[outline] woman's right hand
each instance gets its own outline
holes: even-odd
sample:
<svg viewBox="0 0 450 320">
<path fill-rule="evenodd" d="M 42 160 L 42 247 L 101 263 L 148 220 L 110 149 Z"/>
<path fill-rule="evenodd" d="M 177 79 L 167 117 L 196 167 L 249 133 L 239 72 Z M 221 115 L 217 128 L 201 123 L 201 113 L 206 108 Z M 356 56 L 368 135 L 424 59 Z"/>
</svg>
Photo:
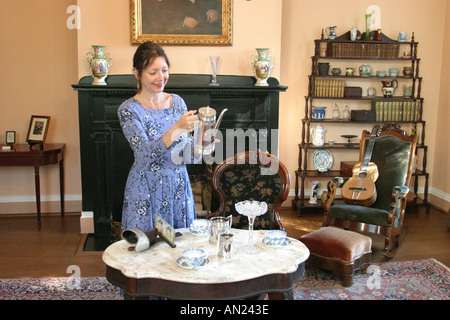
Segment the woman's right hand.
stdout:
<svg viewBox="0 0 450 320">
<path fill-rule="evenodd" d="M 181 117 L 162 137 L 166 149 L 169 149 L 170 147 L 182 133 L 188 133 L 194 131 L 196 123 L 199 121 L 195 110 L 185 112 Z"/>
<path fill-rule="evenodd" d="M 185 130 L 188 132 L 190 132 L 194 131 L 195 125 L 198 120 L 197 111 L 198 110 L 190 110 L 192 111 L 188 111 L 182 115 L 180 119 L 176 122 L 178 129 Z"/>
</svg>

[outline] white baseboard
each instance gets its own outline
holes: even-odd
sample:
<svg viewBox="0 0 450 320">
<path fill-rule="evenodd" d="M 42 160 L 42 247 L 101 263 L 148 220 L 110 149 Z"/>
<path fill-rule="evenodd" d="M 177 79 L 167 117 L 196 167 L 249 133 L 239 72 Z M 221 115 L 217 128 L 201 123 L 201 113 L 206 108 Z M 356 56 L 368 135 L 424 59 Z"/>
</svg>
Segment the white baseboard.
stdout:
<svg viewBox="0 0 450 320">
<path fill-rule="evenodd" d="M 0 215 L 5 214 L 11 215 L 12 214 L 36 214 L 36 199 L 34 195 L 29 196 L 4 196 L 0 197 Z M 60 195 L 41 195 L 41 213 L 60 213 Z M 65 212 L 81 212 L 82 204 L 81 195 L 64 195 Z"/>
<path fill-rule="evenodd" d="M 0 199 L 0 203 L 18 203 L 31 202 L 35 203 L 36 199 L 35 195 L 31 195 L 33 196 L 1 196 Z M 41 195 L 40 199 L 42 203 L 43 202 L 60 201 L 60 195 L 58 194 L 56 195 Z M 80 201 L 82 200 L 82 196 L 80 195 L 64 195 L 65 202 L 66 201 Z"/>
<path fill-rule="evenodd" d="M 450 202 L 450 194 L 444 192 L 433 187 L 429 187 L 429 193 L 445 201 Z M 423 192 L 423 187 L 422 190 Z M 419 189 L 420 191 L 420 188 Z"/>
</svg>

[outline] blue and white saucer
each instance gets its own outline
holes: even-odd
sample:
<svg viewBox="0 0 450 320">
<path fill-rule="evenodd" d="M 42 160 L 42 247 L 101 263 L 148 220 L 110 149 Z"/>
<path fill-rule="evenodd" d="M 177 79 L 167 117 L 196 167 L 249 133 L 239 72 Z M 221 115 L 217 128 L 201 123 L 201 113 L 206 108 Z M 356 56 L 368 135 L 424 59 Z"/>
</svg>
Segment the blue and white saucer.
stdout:
<svg viewBox="0 0 450 320">
<path fill-rule="evenodd" d="M 179 266 L 188 269 L 196 269 L 204 267 L 209 264 L 209 259 L 207 258 L 203 259 L 200 263 L 199 265 L 194 265 L 189 262 L 185 257 L 179 257 L 176 262 Z"/>
<path fill-rule="evenodd" d="M 270 238 L 268 237 L 267 237 L 262 240 L 263 244 L 264 244 L 270 247 L 285 247 L 291 244 L 291 241 L 287 238 L 281 243 L 276 243 L 272 242 Z"/>
</svg>

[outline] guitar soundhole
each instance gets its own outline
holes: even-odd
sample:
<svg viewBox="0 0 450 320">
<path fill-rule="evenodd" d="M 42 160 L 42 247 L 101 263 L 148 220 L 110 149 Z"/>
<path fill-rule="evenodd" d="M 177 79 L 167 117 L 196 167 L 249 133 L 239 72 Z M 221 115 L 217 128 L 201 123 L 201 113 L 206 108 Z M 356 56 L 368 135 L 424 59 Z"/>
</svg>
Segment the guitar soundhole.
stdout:
<svg viewBox="0 0 450 320">
<path fill-rule="evenodd" d="M 368 173 L 364 171 L 360 171 L 357 175 L 357 176 L 359 179 L 363 179 L 367 177 Z"/>
</svg>

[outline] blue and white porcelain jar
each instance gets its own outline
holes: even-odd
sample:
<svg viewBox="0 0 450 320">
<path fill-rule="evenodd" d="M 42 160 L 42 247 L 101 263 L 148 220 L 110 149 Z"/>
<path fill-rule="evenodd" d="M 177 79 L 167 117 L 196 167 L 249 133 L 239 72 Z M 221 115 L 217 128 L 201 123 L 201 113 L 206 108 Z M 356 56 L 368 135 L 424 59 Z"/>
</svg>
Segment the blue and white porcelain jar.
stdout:
<svg viewBox="0 0 450 320">
<path fill-rule="evenodd" d="M 312 106 L 312 119 L 318 121 L 320 121 L 324 119 L 325 115 L 325 111 L 326 107 L 320 107 Z"/>
</svg>

